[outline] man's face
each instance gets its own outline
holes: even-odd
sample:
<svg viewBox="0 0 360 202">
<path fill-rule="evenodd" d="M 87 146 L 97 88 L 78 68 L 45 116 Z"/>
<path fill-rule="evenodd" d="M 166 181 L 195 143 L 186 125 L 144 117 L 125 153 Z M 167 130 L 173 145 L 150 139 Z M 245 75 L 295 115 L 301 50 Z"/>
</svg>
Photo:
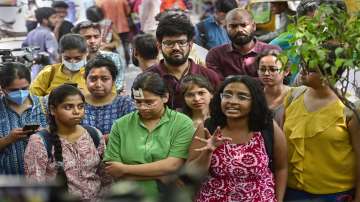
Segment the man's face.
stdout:
<svg viewBox="0 0 360 202">
<path fill-rule="evenodd" d="M 57 14 L 59 18 L 64 19 L 67 15 L 67 9 L 65 8 L 54 8 L 56 12 L 56 14 Z"/>
<path fill-rule="evenodd" d="M 79 34 L 85 38 L 87 43 L 88 47 L 90 53 L 94 53 L 98 52 L 101 44 L 101 37 L 100 30 L 91 27 L 89 28 L 80 29 Z"/>
<path fill-rule="evenodd" d="M 186 35 L 181 35 L 177 36 L 164 36 L 161 43 L 158 43 L 159 48 L 161 51 L 163 55 L 165 62 L 171 65 L 175 66 L 179 66 L 183 64 L 187 61 L 190 51 L 192 47 L 192 41 L 189 41 Z"/>
<path fill-rule="evenodd" d="M 52 15 L 47 19 L 43 21 L 43 22 L 45 21 L 46 23 L 45 25 L 51 29 L 52 30 L 54 29 L 55 25 L 56 25 L 58 20 L 57 15 L 58 14 L 54 14 Z"/>
<path fill-rule="evenodd" d="M 228 35 L 230 39 L 235 45 L 242 46 L 247 44 L 253 40 L 254 38 L 254 33 L 256 29 L 256 26 L 254 21 L 252 20 L 250 15 L 243 12 L 244 13 L 237 13 L 227 17 L 226 22 L 226 28 Z"/>
</svg>

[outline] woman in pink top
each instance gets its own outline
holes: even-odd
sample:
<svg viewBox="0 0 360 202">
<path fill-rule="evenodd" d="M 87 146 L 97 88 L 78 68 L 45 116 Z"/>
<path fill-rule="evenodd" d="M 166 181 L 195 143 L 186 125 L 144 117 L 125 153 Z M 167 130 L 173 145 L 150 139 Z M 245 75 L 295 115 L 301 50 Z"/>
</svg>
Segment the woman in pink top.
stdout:
<svg viewBox="0 0 360 202">
<path fill-rule="evenodd" d="M 201 186 L 199 192 L 196 197 L 197 202 L 247 201 L 252 202 L 265 202 L 282 201 L 285 192 L 287 173 L 287 158 L 286 143 L 284 135 L 281 130 L 272 119 L 272 113 L 268 108 L 262 88 L 258 81 L 248 76 L 233 76 L 226 79 L 220 87 L 219 92 L 215 94 L 211 104 L 211 118 L 204 123 L 210 131 L 215 130 L 212 136 L 207 129 L 203 130 L 199 127 L 193 142 L 190 148 L 190 155 L 188 161 L 188 165 L 192 170 L 196 170 L 200 173 L 208 175 L 206 179 Z"/>
<path fill-rule="evenodd" d="M 96 201 L 98 197 L 102 187 L 110 178 L 104 176 L 102 171 L 101 162 L 105 146 L 105 142 L 98 130 L 94 128 L 92 131 L 96 133 L 91 135 L 89 130 L 79 125 L 84 115 L 84 97 L 78 88 L 65 84 L 56 88 L 50 93 L 48 102 L 49 110 L 49 128 L 46 133 L 42 131 L 31 136 L 24 155 L 25 163 L 25 176 L 29 179 L 36 182 L 48 182 L 57 179 L 62 181 L 70 194 L 77 196 L 82 200 L 91 201 Z M 47 146 L 51 144 L 50 150 Z"/>
</svg>

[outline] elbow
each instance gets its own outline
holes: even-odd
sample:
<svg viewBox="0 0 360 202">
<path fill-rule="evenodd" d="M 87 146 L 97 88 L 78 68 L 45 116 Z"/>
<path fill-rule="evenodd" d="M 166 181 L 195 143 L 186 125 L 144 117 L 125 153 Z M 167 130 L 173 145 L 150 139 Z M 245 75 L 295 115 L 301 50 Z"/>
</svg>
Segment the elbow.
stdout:
<svg viewBox="0 0 360 202">
<path fill-rule="evenodd" d="M 184 160 L 175 160 L 177 161 L 170 162 L 164 171 L 165 171 L 164 174 L 171 174 L 177 172 L 183 165 L 184 164 Z"/>
</svg>

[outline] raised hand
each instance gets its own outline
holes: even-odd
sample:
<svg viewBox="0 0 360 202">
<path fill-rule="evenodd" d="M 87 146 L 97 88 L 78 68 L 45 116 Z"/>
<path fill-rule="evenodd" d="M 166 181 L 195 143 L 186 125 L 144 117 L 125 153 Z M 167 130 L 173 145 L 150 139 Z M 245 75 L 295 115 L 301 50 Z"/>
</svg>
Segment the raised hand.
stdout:
<svg viewBox="0 0 360 202">
<path fill-rule="evenodd" d="M 218 146 L 222 144 L 226 141 L 232 141 L 232 139 L 228 137 L 221 137 L 221 132 L 220 127 L 217 127 L 212 136 L 210 133 L 206 128 L 204 130 L 205 134 L 205 138 L 201 138 L 197 136 L 195 136 L 195 139 L 207 144 L 205 146 L 201 148 L 195 149 L 195 151 L 203 151 L 207 150 L 210 151 L 214 151 Z"/>
</svg>

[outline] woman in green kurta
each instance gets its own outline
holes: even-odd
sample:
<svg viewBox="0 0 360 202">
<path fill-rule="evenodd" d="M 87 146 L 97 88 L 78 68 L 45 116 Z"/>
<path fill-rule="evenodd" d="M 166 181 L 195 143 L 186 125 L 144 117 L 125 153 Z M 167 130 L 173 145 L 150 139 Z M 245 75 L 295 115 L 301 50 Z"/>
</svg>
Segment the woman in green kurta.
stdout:
<svg viewBox="0 0 360 202">
<path fill-rule="evenodd" d="M 120 118 L 113 124 L 104 158 L 107 165 L 106 172 L 118 179 L 127 179 L 138 180 L 147 195 L 154 197 L 158 196 L 159 192 L 159 186 L 165 177 L 175 172 L 183 165 L 188 155 L 188 148 L 192 140 L 194 130 L 192 120 L 185 115 L 170 109 L 166 105 L 169 95 L 167 87 L 164 81 L 157 73 L 146 72 L 139 75 L 135 80 L 132 87 L 132 94 L 137 110 Z"/>
</svg>

